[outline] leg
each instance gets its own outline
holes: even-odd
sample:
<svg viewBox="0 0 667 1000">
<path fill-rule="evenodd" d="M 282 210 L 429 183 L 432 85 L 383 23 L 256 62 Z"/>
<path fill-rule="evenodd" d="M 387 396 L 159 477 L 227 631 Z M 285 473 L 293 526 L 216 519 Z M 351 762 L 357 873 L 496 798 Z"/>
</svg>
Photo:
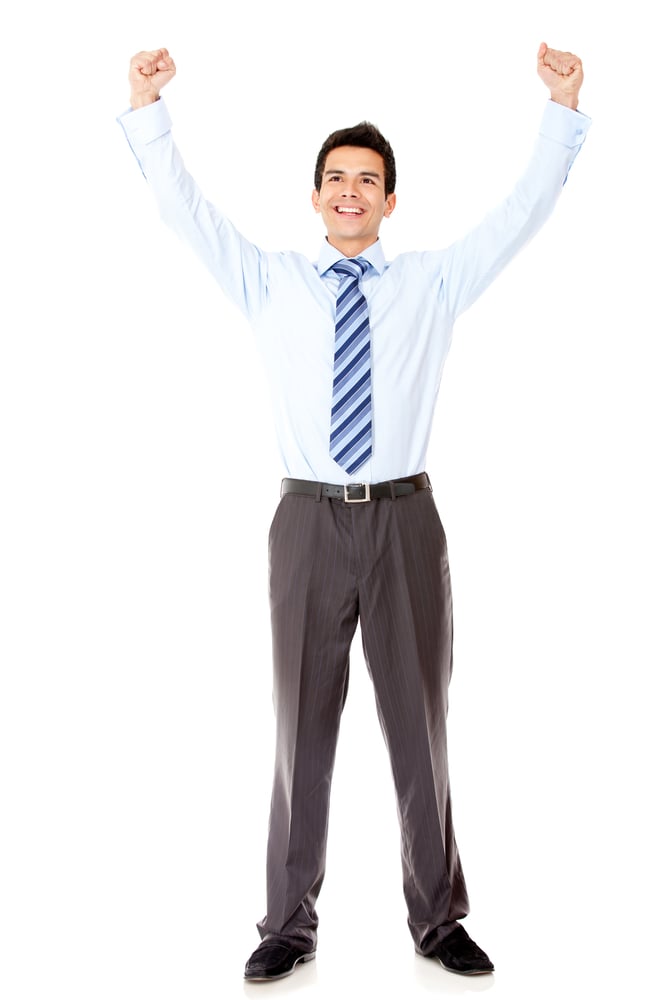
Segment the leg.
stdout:
<svg viewBox="0 0 667 1000">
<path fill-rule="evenodd" d="M 356 584 L 351 573 L 348 519 L 340 504 L 294 495 L 283 497 L 270 533 L 270 592 L 274 661 L 274 704 L 276 715 L 276 753 L 267 856 L 267 914 L 258 926 L 262 938 L 278 939 L 314 949 L 317 941 L 317 916 L 314 907 L 324 876 L 330 790 L 340 719 L 347 691 L 349 652 L 358 617 Z"/>
<path fill-rule="evenodd" d="M 425 954 L 456 927 L 455 921 L 468 913 L 468 900 L 453 829 L 447 762 L 446 715 L 452 655 L 452 608 L 447 550 L 444 532 L 430 492 L 421 491 L 413 495 L 366 505 L 356 522 L 358 550 L 364 554 L 369 571 L 360 578 L 360 617 L 365 653 L 375 689 L 378 712 L 389 752 L 395 784 L 402 837 L 402 857 L 409 926 L 418 951 Z"/>
</svg>

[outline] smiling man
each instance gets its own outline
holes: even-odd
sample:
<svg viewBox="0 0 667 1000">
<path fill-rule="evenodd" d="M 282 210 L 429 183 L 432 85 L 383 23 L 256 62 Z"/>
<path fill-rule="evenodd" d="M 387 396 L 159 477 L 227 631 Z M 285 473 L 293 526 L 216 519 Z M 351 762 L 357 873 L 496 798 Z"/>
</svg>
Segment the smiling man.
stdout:
<svg viewBox="0 0 667 1000">
<path fill-rule="evenodd" d="M 334 132 L 325 143 L 318 157 L 312 201 L 315 210 L 322 215 L 327 234 L 327 240 L 347 257 L 355 257 L 377 240 L 381 222 L 392 214 L 396 203 L 395 187 L 395 166 L 391 148 L 375 127 L 366 122 L 355 127 Z"/>
<path fill-rule="evenodd" d="M 531 159 L 511 194 L 465 236 L 441 251 L 409 252 L 387 262 L 379 238 L 380 225 L 396 208 L 394 155 L 378 128 L 366 122 L 331 134 L 318 155 L 312 201 L 327 231 L 316 263 L 299 253 L 266 253 L 242 237 L 224 214 L 204 199 L 175 146 L 161 89 L 176 73 L 167 49 L 141 52 L 130 61 L 131 109 L 119 119 L 167 224 L 191 246 L 251 324 L 267 370 L 285 476 L 269 539 L 276 751 L 268 836 L 266 913 L 258 925 L 261 942 L 245 966 L 247 981 L 279 980 L 315 957 L 318 923 L 316 904 L 324 876 L 329 797 L 340 720 L 347 693 L 350 645 L 358 623 L 394 778 L 401 832 L 404 894 L 414 948 L 452 972 L 467 975 L 491 973 L 494 965 L 459 922 L 468 914 L 468 899 L 453 828 L 447 762 L 446 717 L 452 658 L 452 605 L 446 541 L 425 468 L 433 412 L 454 323 L 549 217 L 587 132 L 590 120 L 576 110 L 583 73 L 578 57 L 539 45 L 537 71 L 550 93 Z M 230 485 L 242 506 L 243 490 L 270 489 L 257 469 L 229 469 Z M 361 895 L 351 903 L 355 927 L 369 949 L 369 932 L 358 929 L 358 912 L 373 914 L 373 903 Z"/>
</svg>

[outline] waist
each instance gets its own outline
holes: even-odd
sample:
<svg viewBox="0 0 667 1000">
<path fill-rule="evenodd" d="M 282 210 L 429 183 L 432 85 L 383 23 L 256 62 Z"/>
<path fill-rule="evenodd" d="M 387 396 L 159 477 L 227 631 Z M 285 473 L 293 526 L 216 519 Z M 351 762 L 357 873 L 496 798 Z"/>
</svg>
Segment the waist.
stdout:
<svg viewBox="0 0 667 1000">
<path fill-rule="evenodd" d="M 413 494 L 419 490 L 432 489 L 429 477 L 425 472 L 416 475 L 377 483 L 350 483 L 341 485 L 289 478 L 283 479 L 281 485 L 281 496 L 292 493 L 312 497 L 319 501 L 323 498 L 340 500 L 346 503 L 362 503 L 382 499 L 394 500 L 398 497 Z"/>
</svg>

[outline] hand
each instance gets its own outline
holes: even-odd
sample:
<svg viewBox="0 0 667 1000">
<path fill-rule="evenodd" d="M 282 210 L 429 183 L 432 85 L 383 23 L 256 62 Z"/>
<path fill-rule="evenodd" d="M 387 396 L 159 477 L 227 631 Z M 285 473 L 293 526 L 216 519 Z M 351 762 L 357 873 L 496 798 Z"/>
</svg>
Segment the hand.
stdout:
<svg viewBox="0 0 667 1000">
<path fill-rule="evenodd" d="M 542 42 L 537 55 L 537 68 L 538 74 L 550 91 L 552 100 L 573 109 L 577 108 L 579 91 L 583 81 L 583 69 L 581 61 L 577 56 L 571 53 L 548 48 L 546 43 Z"/>
<path fill-rule="evenodd" d="M 172 79 L 176 72 L 176 68 L 173 60 L 170 56 L 167 49 L 163 48 L 157 50 L 140 52 L 133 57 L 130 62 L 129 80 L 131 85 L 130 102 L 133 109 L 139 108 L 154 102 L 159 98 L 160 90 Z"/>
</svg>

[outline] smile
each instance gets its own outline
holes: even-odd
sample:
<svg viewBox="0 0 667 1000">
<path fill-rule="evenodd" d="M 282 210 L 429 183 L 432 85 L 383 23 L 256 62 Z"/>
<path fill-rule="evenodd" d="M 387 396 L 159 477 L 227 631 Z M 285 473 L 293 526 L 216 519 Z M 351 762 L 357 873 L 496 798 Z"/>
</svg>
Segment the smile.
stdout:
<svg viewBox="0 0 667 1000">
<path fill-rule="evenodd" d="M 363 214 L 363 210 L 361 208 L 357 208 L 337 206 L 335 210 L 338 214 L 355 215 L 359 215 Z"/>
</svg>

